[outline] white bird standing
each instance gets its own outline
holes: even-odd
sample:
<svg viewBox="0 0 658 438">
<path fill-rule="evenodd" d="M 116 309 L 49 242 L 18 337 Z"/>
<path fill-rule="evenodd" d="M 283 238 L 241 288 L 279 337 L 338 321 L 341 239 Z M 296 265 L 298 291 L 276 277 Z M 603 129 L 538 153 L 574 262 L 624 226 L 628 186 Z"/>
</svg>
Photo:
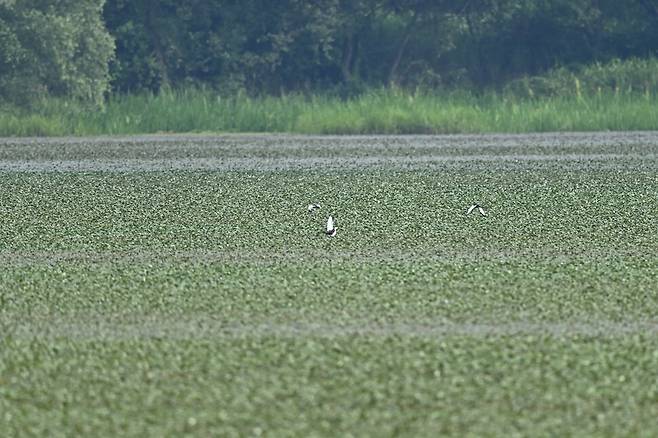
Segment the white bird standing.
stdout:
<svg viewBox="0 0 658 438">
<path fill-rule="evenodd" d="M 469 214 L 474 210 L 477 208 L 479 212 L 482 216 L 486 216 L 487 215 L 485 210 L 478 204 L 472 204 L 468 209 L 466 214 L 468 215 Z"/>
<path fill-rule="evenodd" d="M 320 204 L 309 204 L 307 208 L 308 212 L 311 213 L 315 211 L 313 210 L 320 209 Z"/>
<path fill-rule="evenodd" d="M 330 237 L 334 237 L 335 236 L 337 232 L 337 228 L 334 223 L 333 217 L 329 216 L 327 220 L 326 229 L 325 233 Z"/>
</svg>

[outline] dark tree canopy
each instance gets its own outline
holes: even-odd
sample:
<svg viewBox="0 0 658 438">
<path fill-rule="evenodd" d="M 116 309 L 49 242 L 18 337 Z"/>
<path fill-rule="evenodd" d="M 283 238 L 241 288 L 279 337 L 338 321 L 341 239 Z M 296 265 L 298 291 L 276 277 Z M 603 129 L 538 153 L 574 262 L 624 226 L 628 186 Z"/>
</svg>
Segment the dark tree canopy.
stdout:
<svg viewBox="0 0 658 438">
<path fill-rule="evenodd" d="M 44 93 L 99 101 L 110 85 L 113 91 L 126 92 L 192 85 L 212 87 L 224 92 L 277 93 L 292 91 L 341 90 L 349 92 L 372 86 L 497 88 L 516 78 L 540 73 L 555 67 L 569 67 L 618 58 L 655 56 L 658 45 L 658 0 L 215 0 L 107 0 L 103 7 L 103 0 L 0 0 L 0 95 L 9 100 Z"/>
</svg>

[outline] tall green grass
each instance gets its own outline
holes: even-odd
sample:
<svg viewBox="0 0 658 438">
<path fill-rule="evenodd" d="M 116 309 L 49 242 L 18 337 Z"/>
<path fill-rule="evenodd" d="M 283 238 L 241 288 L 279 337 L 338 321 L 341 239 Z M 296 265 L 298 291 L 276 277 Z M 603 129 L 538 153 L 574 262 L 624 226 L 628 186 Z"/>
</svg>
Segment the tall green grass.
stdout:
<svg viewBox="0 0 658 438">
<path fill-rule="evenodd" d="M 522 99 L 494 94 L 478 97 L 466 94 L 441 96 L 395 92 L 378 92 L 348 102 L 328 101 L 313 105 L 298 118 L 295 127 L 297 132 L 314 133 L 351 133 L 471 133 L 494 132 L 524 132 L 598 130 L 649 130 L 658 128 L 658 98 L 649 96 L 603 94 L 591 96 L 550 97 L 539 99 Z"/>
<path fill-rule="evenodd" d="M 209 132 L 278 132 L 332 134 L 375 134 L 519 132 L 603 130 L 658 130 L 658 98 L 654 93 L 601 91 L 592 94 L 575 88 L 572 94 L 559 96 L 529 97 L 491 93 L 480 96 L 465 92 L 453 93 L 410 92 L 394 89 L 373 90 L 357 97 L 345 100 L 336 97 L 295 95 L 255 98 L 245 96 L 223 97 L 206 90 L 190 89 L 157 94 L 121 95 L 111 97 L 103 109 L 88 108 L 60 100 L 45 100 L 35 112 L 15 109 L 0 111 L 0 136 L 23 136 L 78 135 Z"/>
<path fill-rule="evenodd" d="M 658 130 L 658 58 L 642 59 L 614 60 L 604 64 L 597 63 L 572 69 L 558 68 L 543 75 L 511 81 L 500 93 L 491 92 L 477 95 L 467 91 L 443 92 L 406 91 L 399 89 L 375 89 L 350 99 L 327 95 L 294 95 L 255 98 L 244 95 L 225 97 L 207 89 L 168 90 L 157 94 L 112 95 L 103 108 L 94 108 L 68 101 L 47 99 L 31 110 L 0 106 L 0 136 L 20 136 L 130 134 L 169 132 L 280 132 L 334 134 L 371 134 L 517 132 L 593 130 Z"/>
</svg>

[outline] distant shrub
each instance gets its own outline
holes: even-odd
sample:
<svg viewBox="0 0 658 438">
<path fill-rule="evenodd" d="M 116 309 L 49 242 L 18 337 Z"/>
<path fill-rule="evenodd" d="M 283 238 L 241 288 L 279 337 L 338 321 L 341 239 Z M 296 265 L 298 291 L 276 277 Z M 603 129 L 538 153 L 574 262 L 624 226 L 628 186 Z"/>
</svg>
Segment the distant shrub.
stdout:
<svg viewBox="0 0 658 438">
<path fill-rule="evenodd" d="M 562 67 L 554 69 L 543 75 L 521 78 L 508 83 L 504 90 L 506 94 L 522 97 L 571 96 L 584 94 L 593 95 L 604 93 L 625 94 L 636 94 L 655 95 L 658 91 L 658 59 L 654 58 L 641 59 L 634 58 L 625 60 L 616 59 L 606 63 L 596 63 L 572 69 Z"/>
<path fill-rule="evenodd" d="M 43 98 L 53 96 L 91 103 L 100 108 L 109 85 L 109 71 L 108 62 L 114 57 L 114 40 L 105 28 L 102 19 L 103 0 L 87 0 L 83 1 L 0 1 L 0 102 L 28 108 L 38 105 Z"/>
</svg>

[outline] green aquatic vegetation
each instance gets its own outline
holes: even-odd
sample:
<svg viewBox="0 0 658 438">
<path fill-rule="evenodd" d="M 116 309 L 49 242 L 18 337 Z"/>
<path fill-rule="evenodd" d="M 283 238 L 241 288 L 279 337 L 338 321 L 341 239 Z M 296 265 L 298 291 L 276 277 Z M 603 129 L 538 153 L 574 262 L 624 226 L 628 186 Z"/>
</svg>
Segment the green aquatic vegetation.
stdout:
<svg viewBox="0 0 658 438">
<path fill-rule="evenodd" d="M 172 136 L 1 140 L 0 149 L 0 414 L 7 435 L 212 435 L 333 436 L 337 434 L 431 436 L 498 435 L 642 435 L 656 429 L 658 344 L 655 317 L 658 311 L 656 222 L 653 205 L 658 184 L 658 138 L 654 133 L 385 137 L 246 136 Z M 337 220 L 338 234 L 331 239 L 322 232 L 329 213 Z M 487 216 L 464 214 L 475 201 L 486 208 Z M 322 207 L 310 214 L 306 207 L 315 201 Z"/>
</svg>

